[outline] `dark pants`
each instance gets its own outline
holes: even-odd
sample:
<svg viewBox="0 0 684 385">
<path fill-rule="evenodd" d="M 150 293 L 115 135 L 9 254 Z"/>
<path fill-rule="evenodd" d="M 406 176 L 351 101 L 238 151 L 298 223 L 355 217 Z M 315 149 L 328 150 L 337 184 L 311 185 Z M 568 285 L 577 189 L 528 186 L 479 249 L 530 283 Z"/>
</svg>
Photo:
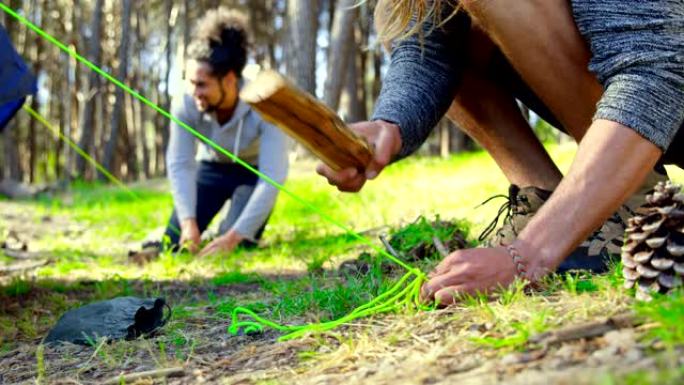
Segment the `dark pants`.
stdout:
<svg viewBox="0 0 684 385">
<path fill-rule="evenodd" d="M 240 165 L 202 161 L 199 165 L 196 182 L 197 190 L 196 219 L 200 233 L 204 232 L 213 219 L 223 206 L 233 195 L 236 189 L 241 186 L 253 186 L 258 182 L 258 177 Z M 168 223 L 165 234 L 170 240 L 170 246 L 173 250 L 178 248 L 180 237 L 180 224 L 175 208 Z M 254 235 L 256 240 L 261 239 L 267 220 Z M 257 244 L 245 239 L 239 246 L 253 247 Z"/>
</svg>

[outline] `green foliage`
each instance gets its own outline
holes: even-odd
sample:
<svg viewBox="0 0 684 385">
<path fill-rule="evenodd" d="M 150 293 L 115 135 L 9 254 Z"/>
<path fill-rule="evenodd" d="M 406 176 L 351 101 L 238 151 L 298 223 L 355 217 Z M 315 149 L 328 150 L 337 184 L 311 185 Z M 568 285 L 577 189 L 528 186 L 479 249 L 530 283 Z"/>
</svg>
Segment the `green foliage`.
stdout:
<svg viewBox="0 0 684 385">
<path fill-rule="evenodd" d="M 21 278 L 13 278 L 9 285 L 2 287 L 2 291 L 3 295 L 13 297 L 24 295 L 29 293 L 31 289 L 31 284 L 27 281 Z"/>
<path fill-rule="evenodd" d="M 256 283 L 260 284 L 264 281 L 258 274 L 254 273 L 243 273 L 239 271 L 229 271 L 220 274 L 211 279 L 212 284 L 216 286 L 224 286 L 236 284 L 247 284 Z"/>
<path fill-rule="evenodd" d="M 450 244 L 462 248 L 464 246 L 476 246 L 473 242 L 468 243 L 466 242 L 462 245 L 452 241 L 457 240 L 461 240 L 465 241 L 468 235 L 470 225 L 464 221 L 442 221 L 438 214 L 434 221 L 429 221 L 423 216 L 418 217 L 416 220 L 408 225 L 391 232 L 390 245 L 402 256 L 409 259 L 441 259 L 441 256 L 434 245 L 434 238 L 438 238 L 448 249 Z"/>
<path fill-rule="evenodd" d="M 583 273 L 568 273 L 562 276 L 565 290 L 571 294 L 575 295 L 585 293 L 595 292 L 599 290 L 599 286 L 595 283 L 594 278 L 591 274 Z"/>
<path fill-rule="evenodd" d="M 389 286 L 389 282 L 383 281 L 380 270 L 375 270 L 369 274 L 358 276 L 350 276 L 340 283 L 335 277 L 317 276 L 311 276 L 307 279 L 295 281 L 281 281 L 275 283 L 269 288 L 276 298 L 270 310 L 274 317 L 278 319 L 285 319 L 309 314 L 311 318 L 321 322 L 341 317 L 353 309 L 367 302 Z"/>
</svg>

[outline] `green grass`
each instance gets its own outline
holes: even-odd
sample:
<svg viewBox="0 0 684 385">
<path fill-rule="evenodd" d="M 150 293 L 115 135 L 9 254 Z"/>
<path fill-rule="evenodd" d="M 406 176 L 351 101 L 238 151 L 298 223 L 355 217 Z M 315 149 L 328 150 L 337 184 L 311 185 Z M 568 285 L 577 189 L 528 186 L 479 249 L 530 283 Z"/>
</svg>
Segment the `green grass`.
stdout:
<svg viewBox="0 0 684 385">
<path fill-rule="evenodd" d="M 37 280 L 16 279 L 0 285 L 0 301 L 30 304 L 24 310 L 0 311 L 0 354 L 21 343 L 40 337 L 63 311 L 91 301 L 123 295 L 155 296 L 167 294 L 168 287 L 175 287 L 173 318 L 162 338 L 146 348 L 154 353 L 160 364 L 190 358 L 199 344 L 208 343 L 192 332 L 199 319 L 210 318 L 226 324 L 232 312 L 239 305 L 281 323 L 319 322 L 338 318 L 386 290 L 402 273 L 401 268 L 387 272 L 374 250 L 281 193 L 265 234 L 263 247 L 200 259 L 187 254 L 165 254 L 143 268 L 127 262 L 127 250 L 136 248 L 153 232 L 163 229 L 173 206 L 166 182 L 155 181 L 133 186 L 134 197 L 127 192 L 104 184 L 76 184 L 68 194 L 33 201 L 1 202 L 31 214 L 29 222 L 45 227 L 45 217 L 52 217 L 51 233 L 30 242 L 31 249 L 48 251 L 56 263 L 39 270 Z M 295 163 L 286 187 L 352 229 L 362 232 L 387 226 L 379 232 L 387 232 L 399 254 L 406 257 L 419 243 L 431 241 L 435 235 L 445 242 L 457 231 L 466 236 L 470 246 L 499 209 L 498 203 L 479 206 L 488 196 L 507 193 L 507 182 L 485 153 L 473 153 L 444 158 L 413 158 L 390 167 L 359 194 L 341 194 L 313 172 L 312 162 Z M 441 322 L 492 324 L 487 331 L 460 341 L 484 349 L 504 352 L 528 349 L 530 336 L 568 323 L 582 321 L 622 311 L 631 306 L 621 286 L 620 266 L 616 266 L 605 276 L 573 275 L 548 277 L 537 295 L 526 295 L 521 285 L 499 291 L 491 301 L 483 296 L 465 297 L 462 302 L 463 311 Z M 671 349 L 684 344 L 682 294 L 635 306 L 642 316 L 661 325 L 647 337 L 664 343 Z M 130 356 L 130 344 L 103 346 L 94 359 L 110 368 Z M 341 262 L 361 256 L 371 262 L 371 273 L 364 275 L 338 274 L 335 270 Z M 552 157 L 566 170 L 576 149 L 572 145 L 550 146 Z M 431 248 L 425 261 L 411 262 L 427 272 L 441 257 Z M 608 383 L 634 383 L 630 376 L 607 379 Z M 389 333 L 387 339 L 400 344 L 405 333 Z M 368 231 L 369 242 L 379 246 L 378 231 Z M 455 226 L 432 226 L 432 220 L 454 221 Z M 674 172 L 674 180 L 684 181 L 684 173 Z M 314 362 L 318 353 L 302 353 Z M 681 369 L 669 369 L 673 376 L 681 375 Z M 30 306 L 40 307 L 44 310 L 35 314 Z"/>
<path fill-rule="evenodd" d="M 652 329 L 648 335 L 649 339 L 662 342 L 668 349 L 673 350 L 678 346 L 684 345 L 684 291 L 680 289 L 668 295 L 658 295 L 650 302 L 643 302 L 637 303 L 636 307 L 637 313 L 644 317 L 651 322 L 659 323 L 660 327 Z"/>
</svg>

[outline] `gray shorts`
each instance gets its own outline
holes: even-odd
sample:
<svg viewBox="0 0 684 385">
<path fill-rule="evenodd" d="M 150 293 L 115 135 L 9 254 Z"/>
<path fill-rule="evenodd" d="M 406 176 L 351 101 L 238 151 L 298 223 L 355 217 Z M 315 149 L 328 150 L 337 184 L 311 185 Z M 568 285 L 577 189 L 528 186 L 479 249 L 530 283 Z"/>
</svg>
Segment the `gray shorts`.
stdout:
<svg viewBox="0 0 684 385">
<path fill-rule="evenodd" d="M 590 46 L 592 57 L 589 68 L 603 85 L 605 92 L 598 104 L 594 119 L 604 119 L 618 122 L 633 129 L 666 152 L 665 160 L 670 163 L 684 164 L 683 148 L 684 134 L 680 128 L 684 122 L 684 0 L 572 0 L 573 16 L 580 32 Z"/>
</svg>

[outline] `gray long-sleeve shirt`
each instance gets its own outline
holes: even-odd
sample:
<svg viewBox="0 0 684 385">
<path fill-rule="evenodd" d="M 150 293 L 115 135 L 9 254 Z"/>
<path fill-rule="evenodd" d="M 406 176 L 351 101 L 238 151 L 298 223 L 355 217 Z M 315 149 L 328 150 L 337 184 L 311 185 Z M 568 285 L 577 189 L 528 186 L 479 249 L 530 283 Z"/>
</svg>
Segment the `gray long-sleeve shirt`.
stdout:
<svg viewBox="0 0 684 385">
<path fill-rule="evenodd" d="M 231 119 L 222 126 L 218 123 L 214 114 L 199 112 L 192 97 L 186 94 L 174 99 L 172 109 L 173 115 L 222 147 L 236 155 L 246 162 L 258 167 L 260 171 L 279 183 L 284 183 L 288 172 L 287 138 L 279 129 L 263 120 L 250 106 L 240 100 Z M 180 220 L 195 217 L 196 203 L 201 197 L 196 197 L 196 161 L 231 162 L 228 158 L 195 137 L 181 126 L 172 122 L 170 129 L 170 139 L 167 151 L 167 166 L 175 207 Z M 278 190 L 260 178 L 243 207 L 231 228 L 247 239 L 253 240 L 257 231 L 265 222 L 275 203 Z M 199 143 L 199 152 L 195 149 Z"/>
<path fill-rule="evenodd" d="M 593 54 L 590 67 L 606 90 L 598 105 L 595 119 L 605 119 L 621 123 L 631 128 L 663 150 L 667 150 L 684 120 L 684 0 L 572 0 L 573 15 L 580 32 L 590 45 Z M 438 121 L 446 112 L 453 99 L 460 75 L 458 55 L 464 52 L 454 42 L 466 40 L 457 38 L 469 24 L 454 19 L 425 37 L 422 47 L 418 36 L 413 36 L 396 44 L 393 49 L 391 61 L 372 120 L 386 120 L 399 125 L 403 142 L 400 158 L 415 151 L 422 144 Z M 422 30 L 427 31 L 433 26 L 426 24 Z"/>
</svg>

